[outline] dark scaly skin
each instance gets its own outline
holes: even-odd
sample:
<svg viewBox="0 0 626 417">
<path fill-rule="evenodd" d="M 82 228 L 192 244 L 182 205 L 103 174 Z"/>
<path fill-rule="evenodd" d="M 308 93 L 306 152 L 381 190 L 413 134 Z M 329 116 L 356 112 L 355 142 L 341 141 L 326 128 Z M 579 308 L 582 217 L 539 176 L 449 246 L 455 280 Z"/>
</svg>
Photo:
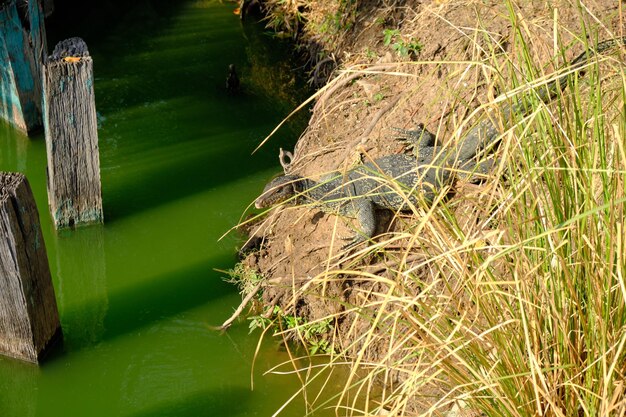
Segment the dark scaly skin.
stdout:
<svg viewBox="0 0 626 417">
<path fill-rule="evenodd" d="M 279 176 L 267 184 L 262 194 L 255 202 L 256 208 L 265 208 L 284 201 L 296 204 L 310 204 L 343 216 L 356 218 L 359 226 L 359 232 L 344 249 L 350 248 L 372 237 L 376 227 L 375 208 L 381 208 L 404 212 L 418 201 L 417 195 L 429 202 L 460 173 L 468 174 L 489 172 L 494 163 L 494 159 L 477 160 L 482 151 L 489 151 L 500 138 L 498 126 L 488 118 L 471 129 L 458 145 L 444 152 L 441 146 L 437 146 L 435 136 L 420 125 L 414 130 L 395 129 L 401 133 L 400 139 L 413 148 L 413 155 L 401 154 L 387 155 L 343 172 L 333 172 L 320 182 L 294 175 Z M 571 70 L 579 70 L 593 56 L 601 53 L 617 45 L 626 45 L 626 37 L 600 42 L 593 51 L 582 53 L 570 63 Z M 569 74 L 565 74 L 535 90 L 535 96 L 545 103 L 552 101 L 567 85 Z M 527 114 L 532 108 L 532 101 L 527 97 L 522 97 L 515 104 L 502 107 L 502 120 L 509 120 Z M 393 187 L 402 187 L 402 193 Z"/>
</svg>

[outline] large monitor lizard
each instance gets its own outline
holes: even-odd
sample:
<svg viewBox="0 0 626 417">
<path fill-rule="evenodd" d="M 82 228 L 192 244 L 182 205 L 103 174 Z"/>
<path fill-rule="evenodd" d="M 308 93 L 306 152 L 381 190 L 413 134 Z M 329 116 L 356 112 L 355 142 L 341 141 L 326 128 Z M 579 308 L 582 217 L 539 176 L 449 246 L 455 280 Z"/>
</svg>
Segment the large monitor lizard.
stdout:
<svg viewBox="0 0 626 417">
<path fill-rule="evenodd" d="M 413 149 L 413 155 L 403 154 L 394 154 L 381 157 L 342 172 L 334 172 L 317 181 L 296 175 L 281 175 L 267 184 L 262 194 L 255 201 L 256 208 L 265 208 L 286 201 L 295 204 L 309 204 L 340 215 L 357 218 L 357 234 L 343 249 L 348 249 L 372 237 L 376 228 L 375 208 L 406 211 L 421 198 L 429 202 L 460 173 L 487 173 L 493 164 L 493 159 L 478 160 L 479 154 L 489 150 L 501 138 L 497 123 L 487 118 L 471 129 L 458 145 L 446 150 L 435 144 L 435 136 L 420 126 L 415 130 L 401 130 L 402 137 Z M 593 56 L 604 52 L 617 45 L 626 45 L 626 37 L 602 41 L 591 51 L 582 53 L 569 64 L 567 73 L 534 90 L 534 99 L 549 103 L 567 86 L 569 75 L 580 70 Z M 532 109 L 530 97 L 522 97 L 513 104 L 501 108 L 502 120 L 510 120 L 527 114 Z"/>
</svg>

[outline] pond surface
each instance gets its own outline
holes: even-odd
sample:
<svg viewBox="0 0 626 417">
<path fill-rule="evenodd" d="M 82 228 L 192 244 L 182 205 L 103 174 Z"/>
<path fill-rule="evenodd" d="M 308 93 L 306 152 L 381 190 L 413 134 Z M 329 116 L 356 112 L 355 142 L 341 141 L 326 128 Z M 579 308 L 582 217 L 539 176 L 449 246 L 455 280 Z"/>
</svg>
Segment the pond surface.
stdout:
<svg viewBox="0 0 626 417">
<path fill-rule="evenodd" d="M 143 1 L 129 6 L 120 1 L 82 2 L 56 1 L 57 12 L 48 22 L 49 51 L 61 38 L 83 36 L 94 60 L 105 225 L 55 232 L 48 213 L 45 183 L 45 145 L 42 133 L 28 138 L 0 123 L 0 170 L 24 172 L 31 183 L 38 205 L 65 338 L 63 346 L 39 367 L 0 357 L 0 416 L 271 416 L 300 386 L 294 376 L 262 375 L 268 368 L 289 358 L 273 341 L 263 342 L 252 367 L 259 333 L 249 336 L 246 322 L 236 325 L 223 335 L 209 329 L 228 318 L 241 299 L 216 269 L 230 269 L 236 261 L 235 250 L 241 239 L 235 233 L 219 238 L 234 225 L 277 167 L 277 146 L 291 148 L 305 120 L 296 121 L 274 138 L 271 145 L 251 156 L 252 149 L 303 97 L 284 46 L 264 35 L 259 26 L 242 26 L 231 3 L 216 1 Z M 228 96 L 224 85 L 229 63 L 237 64 L 244 87 L 240 96 Z M 304 401 L 299 397 L 283 411 L 282 416 L 304 416 Z"/>
</svg>

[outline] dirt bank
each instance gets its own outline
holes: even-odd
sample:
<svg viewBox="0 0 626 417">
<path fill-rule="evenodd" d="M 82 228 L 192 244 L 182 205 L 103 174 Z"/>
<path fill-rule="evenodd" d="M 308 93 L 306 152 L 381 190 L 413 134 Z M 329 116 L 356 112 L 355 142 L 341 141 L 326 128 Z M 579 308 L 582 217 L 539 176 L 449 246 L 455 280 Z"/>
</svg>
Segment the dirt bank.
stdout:
<svg viewBox="0 0 626 417">
<path fill-rule="evenodd" d="M 331 2 L 321 2 L 324 8 L 302 10 L 310 25 L 303 30 L 307 42 L 327 52 L 319 67 L 336 63 L 338 67 L 313 104 L 310 125 L 295 147 L 293 160 L 286 171 L 316 179 L 333 170 L 340 170 L 380 156 L 406 151 L 392 128 L 412 129 L 421 122 L 445 145 L 451 144 L 476 109 L 495 109 L 494 99 L 515 85 L 552 73 L 581 52 L 585 37 L 592 46 L 596 41 L 625 35 L 619 2 L 612 0 L 594 0 L 579 4 L 574 1 L 520 1 L 507 5 L 505 1 L 362 1 L 345 20 L 321 33 Z M 475 252 L 469 250 L 459 253 L 456 268 L 430 261 L 444 253 L 449 242 L 440 241 L 441 224 L 420 221 L 429 217 L 432 206 L 425 205 L 408 214 L 381 212 L 375 242 L 385 241 L 384 248 L 363 245 L 351 252 L 342 251 L 343 239 L 354 234 L 349 221 L 311 207 L 276 207 L 254 226 L 250 235 L 261 245 L 246 256 L 242 263 L 266 277 L 261 299 L 265 311 L 278 311 L 314 322 L 332 317 L 332 326 L 316 337 L 325 339 L 327 350 L 361 361 L 395 361 L 406 353 L 397 346 L 417 344 L 418 334 L 399 342 L 388 335 L 407 330 L 379 312 L 392 313 L 391 309 L 379 308 L 392 293 L 417 297 L 430 285 L 454 302 L 445 306 L 457 316 L 475 313 L 476 299 L 454 284 Z M 493 199 L 506 184 L 505 176 L 495 174 L 478 185 L 457 181 L 443 206 L 464 238 L 447 231 L 448 240 L 470 242 L 468 249 L 485 247 L 481 255 L 488 256 L 488 248 L 501 237 L 499 228 L 488 220 L 493 216 Z M 442 381 L 422 388 L 404 412 L 417 414 L 429 409 L 450 388 Z M 390 388 L 409 377 L 396 369 L 376 378 Z M 533 73 L 519 58 L 525 48 L 542 73 Z M 488 274 L 508 276 L 503 265 L 496 261 L 489 264 Z M 398 326 L 390 331 L 393 322 Z"/>
</svg>

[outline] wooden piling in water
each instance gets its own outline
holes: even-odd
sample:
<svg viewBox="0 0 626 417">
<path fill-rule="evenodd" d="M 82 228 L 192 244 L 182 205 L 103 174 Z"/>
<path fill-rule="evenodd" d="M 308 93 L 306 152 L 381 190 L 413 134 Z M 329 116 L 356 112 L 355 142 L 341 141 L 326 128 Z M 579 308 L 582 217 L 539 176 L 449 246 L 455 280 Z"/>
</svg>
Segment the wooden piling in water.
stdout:
<svg viewBox="0 0 626 417">
<path fill-rule="evenodd" d="M 41 79 L 44 55 L 46 48 L 46 39 L 42 8 L 39 0 L 0 0 L 0 116 L 18 129 L 27 133 L 35 130 L 42 126 L 41 96 L 42 92 Z"/>
<path fill-rule="evenodd" d="M 23 174 L 0 172 L 0 354 L 37 363 L 45 351 L 61 333 L 58 311 L 36 205 L 29 185 Z"/>
<path fill-rule="evenodd" d="M 50 209 L 56 228 L 62 228 L 82 224 L 103 222 L 96 111 L 93 84 L 93 63 L 85 43 L 81 38 L 71 38 L 59 43 L 45 65 L 44 72 L 44 120 L 48 167 L 48 196 Z"/>
</svg>

